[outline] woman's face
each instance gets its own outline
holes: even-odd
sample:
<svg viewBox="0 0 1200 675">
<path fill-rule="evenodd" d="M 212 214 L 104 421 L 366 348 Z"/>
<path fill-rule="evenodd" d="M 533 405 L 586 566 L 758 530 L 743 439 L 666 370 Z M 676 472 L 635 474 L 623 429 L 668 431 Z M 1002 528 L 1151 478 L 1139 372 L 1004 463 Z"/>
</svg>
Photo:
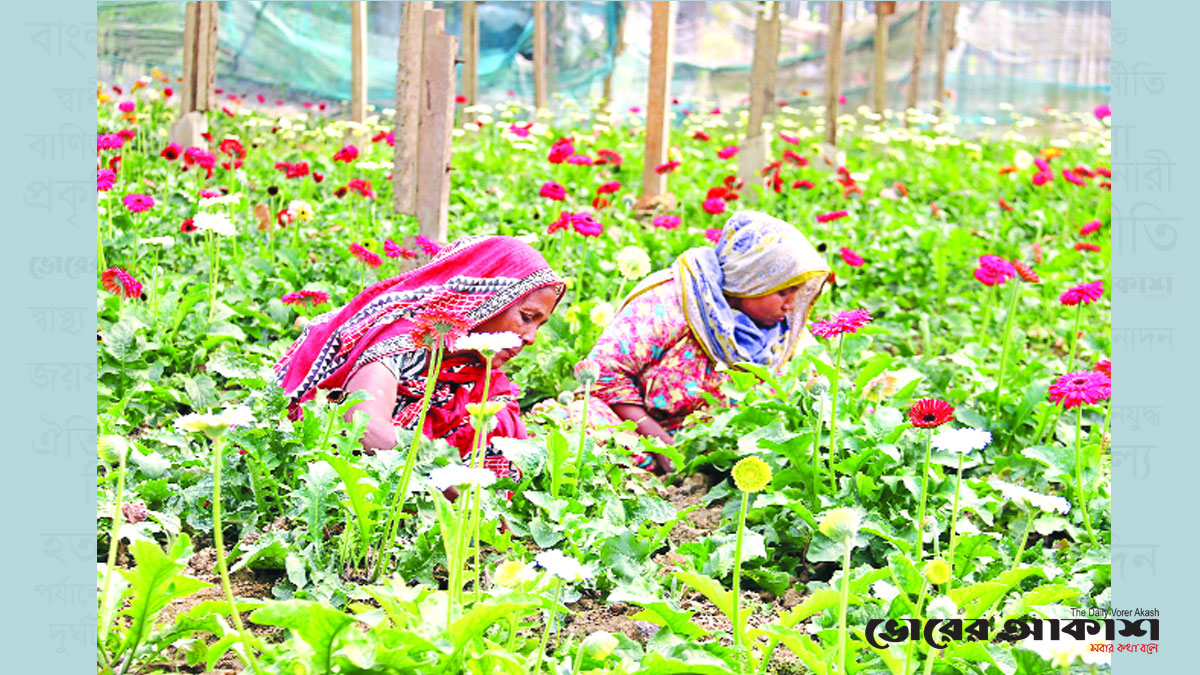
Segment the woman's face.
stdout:
<svg viewBox="0 0 1200 675">
<path fill-rule="evenodd" d="M 751 318 L 757 324 L 763 327 L 771 327 L 788 317 L 794 309 L 800 286 L 795 285 L 761 297 L 735 299 L 737 304 L 731 303 L 735 307 Z"/>
<path fill-rule="evenodd" d="M 545 287 L 535 290 L 524 296 L 506 310 L 481 324 L 470 332 L 475 333 L 486 333 L 511 332 L 519 336 L 523 344 L 517 348 L 502 350 L 492 357 L 492 367 L 497 369 L 520 352 L 524 345 L 532 344 L 535 340 L 538 329 L 547 321 L 554 310 L 559 296 L 553 287 Z"/>
</svg>

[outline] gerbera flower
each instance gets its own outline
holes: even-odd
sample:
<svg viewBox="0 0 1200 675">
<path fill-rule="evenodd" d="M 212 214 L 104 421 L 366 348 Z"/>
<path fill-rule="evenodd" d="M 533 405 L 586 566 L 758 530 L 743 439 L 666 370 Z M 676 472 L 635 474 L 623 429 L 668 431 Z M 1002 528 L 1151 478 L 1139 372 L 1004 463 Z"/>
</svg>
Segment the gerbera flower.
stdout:
<svg viewBox="0 0 1200 675">
<path fill-rule="evenodd" d="M 679 161 L 669 161 L 659 165 L 655 169 L 656 173 L 661 174 L 667 174 L 672 172 L 681 165 Z"/>
<path fill-rule="evenodd" d="M 1001 208 L 1008 212 L 1012 212 L 1015 208 L 1007 202 L 1004 198 L 999 198 L 998 202 Z"/>
<path fill-rule="evenodd" d="M 608 199 L 602 196 L 596 196 L 592 201 L 592 209 L 598 211 L 610 206 L 610 203 Z"/>
<path fill-rule="evenodd" d="M 784 150 L 781 157 L 782 161 L 790 163 L 799 167 L 804 167 L 809 164 L 808 160 L 789 148 Z"/>
<path fill-rule="evenodd" d="M 551 234 L 558 230 L 562 230 L 566 231 L 570 226 L 573 214 L 569 212 L 563 211 L 557 219 L 550 224 L 547 229 L 547 234 Z"/>
<path fill-rule="evenodd" d="M 1082 251 L 1084 250 L 1088 251 L 1097 252 L 1101 251 L 1101 246 L 1091 243 L 1079 242 L 1074 245 L 1074 249 L 1078 251 Z"/>
<path fill-rule="evenodd" d="M 177 143 L 171 143 L 160 152 L 160 156 L 161 156 L 169 161 L 173 161 L 179 158 L 183 152 L 183 148 Z"/>
<path fill-rule="evenodd" d="M 194 218 L 188 218 L 181 222 L 180 229 L 181 233 L 190 233 L 194 232 L 198 229 L 194 223 Z"/>
<path fill-rule="evenodd" d="M 718 244 L 723 234 L 723 229 L 719 228 L 709 228 L 705 230 L 705 236 L 707 240 L 714 244 Z"/>
<path fill-rule="evenodd" d="M 1102 221 L 1098 220 L 1093 220 L 1082 226 L 1080 230 L 1080 235 L 1085 236 L 1099 230 L 1103 225 Z"/>
<path fill-rule="evenodd" d="M 599 237 L 603 232 L 603 225 L 589 213 L 576 213 L 571 218 L 571 223 L 576 232 L 584 236 Z"/>
<path fill-rule="evenodd" d="M 802 179 L 796 181 L 792 183 L 792 188 L 799 189 L 813 189 L 816 185 L 810 180 Z"/>
<path fill-rule="evenodd" d="M 1032 250 L 1034 255 L 1035 263 L 1039 264 L 1043 264 L 1043 251 L 1041 245 L 1037 242 L 1032 243 Z"/>
<path fill-rule="evenodd" d="M 358 158 L 359 154 L 359 151 L 355 145 L 346 145 L 335 153 L 333 156 L 333 161 L 339 161 L 348 163 Z"/>
<path fill-rule="evenodd" d="M 119 296 L 130 299 L 135 299 L 141 296 L 143 289 L 142 285 L 123 269 L 118 267 L 111 267 L 104 271 L 101 276 L 102 285 L 108 291 Z"/>
<path fill-rule="evenodd" d="M 435 346 L 438 339 L 445 339 L 447 343 L 451 343 L 467 333 L 470 327 L 469 321 L 460 314 L 438 310 L 431 310 L 415 318 L 414 321 L 417 325 L 417 329 L 413 333 L 413 342 L 427 346 Z M 430 339 L 422 339 L 422 333 L 426 333 Z"/>
<path fill-rule="evenodd" d="M 821 214 L 819 214 L 815 217 L 818 223 L 825 223 L 843 218 L 849 216 L 848 211 L 840 210 Z"/>
<path fill-rule="evenodd" d="M 557 144 L 551 148 L 547 161 L 553 164 L 561 164 L 574 154 L 574 146 L 569 144 Z"/>
<path fill-rule="evenodd" d="M 707 141 L 711 140 L 710 135 L 705 132 L 701 130 L 697 130 L 699 131 L 694 132 L 692 136 L 693 139 L 701 141 Z"/>
<path fill-rule="evenodd" d="M 1061 172 L 1062 176 L 1069 182 L 1078 186 L 1086 186 L 1086 181 L 1081 178 L 1071 169 L 1063 169 Z"/>
<path fill-rule="evenodd" d="M 129 194 L 124 197 L 123 202 L 126 207 L 130 212 L 137 213 L 145 211 L 153 207 L 155 204 L 154 198 L 148 195 L 136 194 Z"/>
<path fill-rule="evenodd" d="M 415 243 L 421 247 L 424 254 L 431 257 L 436 255 L 441 251 L 441 246 L 432 240 L 422 235 L 418 235 L 415 239 Z"/>
<path fill-rule="evenodd" d="M 372 199 L 376 197 L 376 194 L 373 190 L 370 181 L 365 179 L 355 178 L 349 180 L 347 187 L 365 198 Z"/>
<path fill-rule="evenodd" d="M 979 258 L 979 267 L 973 272 L 976 279 L 987 286 L 1001 285 L 1017 275 L 1017 269 L 1007 260 L 994 255 L 986 255 Z"/>
<path fill-rule="evenodd" d="M 607 164 L 615 166 L 619 166 L 622 164 L 623 160 L 622 156 L 616 151 L 609 149 L 601 149 L 596 152 L 598 159 L 593 163 L 598 164 Z"/>
<path fill-rule="evenodd" d="M 1111 110 L 1109 105 L 1105 104 L 1101 104 L 1096 107 L 1093 112 L 1095 117 L 1099 120 L 1101 120 L 1110 116 L 1111 116 Z"/>
<path fill-rule="evenodd" d="M 1035 173 L 1031 180 L 1034 186 L 1041 186 L 1053 180 L 1053 174 L 1046 171 Z"/>
<path fill-rule="evenodd" d="M 328 293 L 320 291 L 304 289 L 299 291 L 286 293 L 281 299 L 282 304 L 290 304 L 294 305 L 307 304 L 314 306 L 327 303 L 330 298 Z"/>
<path fill-rule="evenodd" d="M 121 148 L 124 144 L 124 139 L 120 136 L 116 134 L 102 134 L 97 137 L 97 149 L 112 149 Z"/>
<path fill-rule="evenodd" d="M 1063 305 L 1072 306 L 1082 303 L 1086 305 L 1102 297 L 1104 289 L 1102 280 L 1074 286 L 1060 296 L 1060 300 Z"/>
<path fill-rule="evenodd" d="M 855 333 L 860 328 L 872 320 L 870 312 L 865 309 L 857 309 L 843 312 L 830 319 L 819 319 L 812 324 L 810 331 L 815 335 L 822 338 L 832 338 L 847 333 Z"/>
<path fill-rule="evenodd" d="M 1081 371 L 1062 375 L 1049 387 L 1048 394 L 1051 401 L 1061 404 L 1066 409 L 1092 404 L 1107 400 L 1111 397 L 1111 379 L 1103 373 L 1095 371 Z"/>
<path fill-rule="evenodd" d="M 863 258 L 851 249 L 843 247 L 840 250 L 841 257 L 845 263 L 853 267 L 861 267 L 865 262 Z"/>
<path fill-rule="evenodd" d="M 916 401 L 907 413 L 913 426 L 921 428 L 935 428 L 954 419 L 954 407 L 946 401 L 926 398 Z"/>
<path fill-rule="evenodd" d="M 1111 362 L 1106 359 L 1099 361 L 1093 370 L 1096 372 L 1102 373 L 1111 379 Z"/>
<path fill-rule="evenodd" d="M 600 186 L 597 190 L 597 194 L 610 194 L 615 193 L 620 190 L 622 184 L 618 181 L 609 181 Z"/>
<path fill-rule="evenodd" d="M 308 175 L 310 172 L 309 164 L 306 162 L 299 162 L 292 165 L 287 169 L 285 174 L 287 178 L 299 178 Z"/>
<path fill-rule="evenodd" d="M 349 248 L 351 253 L 360 261 L 372 268 L 379 267 L 382 263 L 381 257 L 367 249 L 363 246 L 357 243 L 352 243 Z"/>
<path fill-rule="evenodd" d="M 738 154 L 739 150 L 738 146 L 727 146 L 719 150 L 717 154 L 720 159 L 725 160 L 729 159 Z"/>
<path fill-rule="evenodd" d="M 799 145 L 800 141 L 798 137 L 793 136 L 780 132 L 778 135 L 780 139 L 790 144 L 795 145 Z"/>
<path fill-rule="evenodd" d="M 419 254 L 415 251 L 410 249 L 402 248 L 389 237 L 384 243 L 385 254 L 394 258 L 401 257 L 407 259 L 416 258 Z"/>
<path fill-rule="evenodd" d="M 1022 262 L 1017 260 L 1013 260 L 1012 264 L 1018 275 L 1024 281 L 1030 283 L 1036 283 L 1040 282 L 1039 276 L 1028 266 Z"/>
<path fill-rule="evenodd" d="M 114 186 L 116 178 L 115 172 L 109 169 L 97 169 L 96 182 L 97 180 L 97 191 L 108 191 Z"/>
<path fill-rule="evenodd" d="M 671 230 L 677 229 L 681 223 L 681 219 L 679 216 L 671 215 L 656 216 L 652 221 L 652 225 L 659 228 Z"/>
<path fill-rule="evenodd" d="M 593 163 L 589 156 L 577 154 L 572 154 L 565 160 L 568 164 L 580 166 L 591 166 Z"/>
<path fill-rule="evenodd" d="M 712 199 L 707 199 L 701 204 L 704 211 L 710 214 L 717 215 L 726 211 L 726 201 L 721 198 L 710 198 Z"/>
<path fill-rule="evenodd" d="M 543 184 L 540 189 L 539 196 L 547 198 L 557 201 L 563 201 L 566 197 L 566 189 L 560 184 L 554 181 L 550 181 Z"/>
</svg>

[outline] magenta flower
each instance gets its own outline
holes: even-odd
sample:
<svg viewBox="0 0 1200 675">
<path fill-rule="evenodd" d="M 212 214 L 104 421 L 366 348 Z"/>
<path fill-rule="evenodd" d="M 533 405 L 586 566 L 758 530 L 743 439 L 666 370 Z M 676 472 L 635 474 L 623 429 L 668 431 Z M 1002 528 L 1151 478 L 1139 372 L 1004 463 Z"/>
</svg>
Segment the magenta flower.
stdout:
<svg viewBox="0 0 1200 675">
<path fill-rule="evenodd" d="M 738 146 L 726 146 L 717 152 L 719 158 L 725 160 L 729 159 L 738 154 L 739 150 Z"/>
<path fill-rule="evenodd" d="M 114 186 L 116 178 L 115 172 L 109 169 L 98 169 L 96 178 L 97 182 L 97 191 L 107 191 Z"/>
<path fill-rule="evenodd" d="M 1111 116 L 1111 110 L 1109 105 L 1105 104 L 1101 104 L 1096 107 L 1093 112 L 1096 118 L 1100 120 Z"/>
<path fill-rule="evenodd" d="M 573 154 L 566 158 L 566 163 L 579 166 L 590 166 L 593 164 L 593 160 L 589 157 L 585 155 Z"/>
<path fill-rule="evenodd" d="M 1088 405 L 1107 400 L 1111 397 L 1111 379 L 1102 372 L 1092 371 L 1083 371 L 1066 374 L 1060 377 L 1048 388 L 1049 399 L 1067 409 Z"/>
<path fill-rule="evenodd" d="M 679 216 L 669 215 L 662 215 L 654 218 L 652 222 L 653 226 L 664 229 L 673 230 L 678 229 L 681 223 L 681 219 Z"/>
<path fill-rule="evenodd" d="M 140 298 L 144 286 L 123 269 L 118 267 L 111 267 L 101 274 L 101 280 L 103 287 L 111 293 L 130 299 Z"/>
<path fill-rule="evenodd" d="M 119 134 L 102 134 L 97 137 L 97 149 L 114 149 L 121 148 L 124 144 L 124 140 Z"/>
<path fill-rule="evenodd" d="M 422 235 L 418 235 L 415 240 L 416 244 L 421 246 L 423 252 L 428 256 L 436 256 L 442 248 L 435 242 Z"/>
<path fill-rule="evenodd" d="M 571 216 L 571 224 L 578 233 L 584 236 L 599 237 L 603 232 L 603 225 L 589 213 L 577 213 Z"/>
<path fill-rule="evenodd" d="M 620 190 L 622 184 L 618 181 L 609 181 L 600 186 L 597 190 L 597 194 L 608 194 L 615 193 Z"/>
<path fill-rule="evenodd" d="M 125 113 L 132 113 L 136 108 L 136 103 L 133 101 L 123 101 L 118 106 L 119 110 Z"/>
<path fill-rule="evenodd" d="M 379 267 L 382 263 L 382 259 L 376 254 L 358 243 L 352 243 L 349 248 L 350 251 L 355 258 L 372 268 Z"/>
<path fill-rule="evenodd" d="M 300 291 L 290 292 L 284 295 L 281 299 L 282 304 L 298 305 L 303 304 L 318 305 L 327 303 L 330 298 L 329 294 L 325 292 L 305 289 Z"/>
<path fill-rule="evenodd" d="M 843 312 L 831 319 L 819 319 L 812 324 L 810 330 L 814 335 L 826 339 L 836 337 L 845 333 L 854 333 L 860 328 L 871 321 L 872 317 L 869 311 L 865 309 L 856 309 Z"/>
<path fill-rule="evenodd" d="M 976 279 L 987 286 L 1002 285 L 1017 275 L 1017 270 L 1008 260 L 994 255 L 984 255 L 979 258 L 979 267 L 973 272 Z"/>
<path fill-rule="evenodd" d="M 416 258 L 419 254 L 411 249 L 402 248 L 389 237 L 384 243 L 384 250 L 386 255 L 393 258 L 402 257 L 406 259 Z"/>
<path fill-rule="evenodd" d="M 702 204 L 703 211 L 713 215 L 718 215 L 725 212 L 726 208 L 726 202 L 723 198 L 714 197 L 705 200 Z"/>
<path fill-rule="evenodd" d="M 840 210 L 817 215 L 816 219 L 818 223 L 824 223 L 837 220 L 849 216 L 848 211 L 844 210 Z"/>
<path fill-rule="evenodd" d="M 552 147 L 548 156 L 547 161 L 554 164 L 561 164 L 574 154 L 574 147 L 569 143 L 562 143 Z"/>
<path fill-rule="evenodd" d="M 799 137 L 789 135 L 782 132 L 778 134 L 780 139 L 790 144 L 795 145 L 799 145 L 800 141 Z"/>
<path fill-rule="evenodd" d="M 841 247 L 840 252 L 841 256 L 845 263 L 853 267 L 861 267 L 865 262 L 863 258 L 851 249 L 845 247 Z"/>
<path fill-rule="evenodd" d="M 1085 236 L 1101 229 L 1103 223 L 1099 220 L 1092 220 L 1080 228 L 1080 236 Z"/>
<path fill-rule="evenodd" d="M 1078 186 L 1086 186 L 1086 181 L 1080 177 L 1073 171 L 1069 169 L 1063 169 L 1061 172 L 1062 176 L 1069 182 Z"/>
<path fill-rule="evenodd" d="M 1043 171 L 1037 173 L 1032 176 L 1032 183 L 1036 186 L 1041 186 L 1049 182 L 1053 181 L 1053 174 L 1048 171 Z"/>
<path fill-rule="evenodd" d="M 150 195 L 134 194 L 127 194 L 123 200 L 124 204 L 130 212 L 137 213 L 145 211 L 151 208 L 155 205 L 154 199 Z"/>
<path fill-rule="evenodd" d="M 1060 298 L 1061 304 L 1069 306 L 1074 306 L 1082 303 L 1086 305 L 1101 298 L 1104 292 L 1103 280 L 1078 285 L 1067 290 Z"/>
<path fill-rule="evenodd" d="M 566 197 L 566 189 L 560 184 L 554 181 L 550 181 L 543 184 L 540 189 L 539 195 L 546 198 L 557 201 L 563 201 Z"/>
<path fill-rule="evenodd" d="M 707 240 L 714 244 L 718 244 L 723 234 L 723 229 L 719 228 L 709 228 L 705 230 L 705 236 Z"/>
<path fill-rule="evenodd" d="M 333 161 L 339 161 L 348 163 L 356 159 L 359 155 L 359 151 L 355 145 L 346 145 L 333 155 Z"/>
</svg>

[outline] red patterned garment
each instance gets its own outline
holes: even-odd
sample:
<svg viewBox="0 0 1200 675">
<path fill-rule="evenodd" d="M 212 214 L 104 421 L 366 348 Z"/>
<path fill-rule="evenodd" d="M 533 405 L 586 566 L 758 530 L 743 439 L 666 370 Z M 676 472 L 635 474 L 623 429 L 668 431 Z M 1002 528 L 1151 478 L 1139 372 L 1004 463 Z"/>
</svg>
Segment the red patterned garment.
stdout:
<svg viewBox="0 0 1200 675">
<path fill-rule="evenodd" d="M 300 403 L 313 399 L 318 388 L 338 394 L 359 369 L 377 361 L 388 367 L 399 381 L 392 423 L 412 429 L 423 394 L 428 367 L 428 351 L 411 339 L 418 317 L 451 313 L 465 318 L 469 331 L 503 312 L 527 294 L 542 287 L 555 287 L 560 298 L 566 286 L 535 249 L 512 237 L 466 238 L 441 249 L 428 264 L 405 274 L 372 285 L 345 306 L 314 318 L 275 366 L 277 382 L 290 397 L 292 418 L 302 415 Z M 466 406 L 481 400 L 485 367 L 471 356 L 445 357 L 423 431 L 428 438 L 444 438 L 468 460 L 474 433 Z M 494 371 L 488 398 L 506 403 L 496 418 L 496 427 L 487 437 L 526 438 L 516 401 L 520 392 L 500 371 Z M 510 463 L 491 449 L 483 462 L 500 476 L 509 475 Z"/>
</svg>

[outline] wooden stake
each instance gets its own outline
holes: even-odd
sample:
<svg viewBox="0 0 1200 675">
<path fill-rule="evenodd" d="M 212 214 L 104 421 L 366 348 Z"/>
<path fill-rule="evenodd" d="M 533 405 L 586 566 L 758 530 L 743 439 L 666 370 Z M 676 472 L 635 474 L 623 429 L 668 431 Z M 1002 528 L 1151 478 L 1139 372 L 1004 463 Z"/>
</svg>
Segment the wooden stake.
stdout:
<svg viewBox="0 0 1200 675">
<path fill-rule="evenodd" d="M 929 13 L 929 2 L 923 1 L 919 3 L 916 19 L 912 65 L 907 97 L 906 111 L 917 107 L 919 92 L 919 83 L 922 59 L 925 48 L 926 31 Z M 905 126 L 909 125 L 906 113 L 905 115 Z"/>
<path fill-rule="evenodd" d="M 825 142 L 830 145 L 836 145 L 837 133 L 837 121 L 841 81 L 841 67 L 843 46 L 842 41 L 843 3 L 839 2 L 829 3 L 829 37 L 827 49 L 827 68 L 825 106 Z"/>
<path fill-rule="evenodd" d="M 416 213 L 421 234 L 437 242 L 445 242 L 447 237 L 451 142 L 454 123 L 456 60 L 458 52 L 458 38 L 444 32 L 444 10 L 426 10 L 424 20 L 423 52 L 421 61 L 422 85 L 420 93 L 420 132 L 418 140 Z"/>
<path fill-rule="evenodd" d="M 214 99 L 213 89 L 215 80 L 217 45 L 217 2 L 188 2 L 185 8 L 183 83 L 181 94 L 181 115 L 194 111 L 206 111 L 211 109 Z"/>
<path fill-rule="evenodd" d="M 674 26 L 677 9 L 675 2 L 656 0 L 652 3 L 651 16 L 651 41 L 649 61 L 646 134 L 642 191 L 637 204 L 640 209 L 648 208 L 663 201 L 666 193 L 667 175 L 657 173 L 655 168 L 667 161 L 670 123 L 669 115 L 670 87 L 672 75 Z"/>
<path fill-rule="evenodd" d="M 351 16 L 351 37 L 352 73 L 350 119 L 355 122 L 363 123 L 366 116 L 367 88 L 367 38 L 366 27 L 367 11 L 366 2 L 362 0 L 354 0 L 350 2 Z"/>
<path fill-rule="evenodd" d="M 394 202 L 393 207 L 396 213 L 416 215 L 418 136 L 419 131 L 422 51 L 424 34 L 424 13 L 432 8 L 432 2 L 427 0 L 402 3 L 401 39 L 399 45 L 396 92 L 393 169 Z"/>
<path fill-rule="evenodd" d="M 549 108 L 547 89 L 547 34 L 546 9 L 547 1 L 534 1 L 533 5 L 534 25 L 533 48 L 533 58 L 534 98 L 535 108 L 540 110 Z"/>
<path fill-rule="evenodd" d="M 876 15 L 874 57 L 873 105 L 876 113 L 882 114 L 886 106 L 887 65 L 888 36 L 889 37 L 887 17 L 894 12 L 894 2 L 875 2 Z"/>
<path fill-rule="evenodd" d="M 462 7 L 462 41 L 461 47 L 463 65 L 462 70 L 463 79 L 462 86 L 462 94 L 466 98 L 466 106 L 472 106 L 478 103 L 478 75 L 479 49 L 479 34 L 478 3 L 474 1 L 465 1 Z"/>
<path fill-rule="evenodd" d="M 751 74 L 749 115 L 745 136 L 739 156 L 739 176 L 745 183 L 762 182 L 760 171 L 765 164 L 769 142 L 762 132 L 763 121 L 775 106 L 775 95 L 781 23 L 778 2 L 762 2 L 756 14 L 755 45 Z M 748 191 L 747 196 L 754 195 Z"/>
<path fill-rule="evenodd" d="M 940 9 L 942 13 L 940 27 L 934 98 L 938 115 L 941 115 L 945 99 L 945 86 L 946 62 L 948 51 L 953 47 L 955 28 L 955 23 L 959 2 L 953 1 L 941 2 Z"/>
<path fill-rule="evenodd" d="M 612 67 L 604 79 L 603 88 L 603 96 L 606 106 L 610 105 L 612 101 L 612 81 L 616 66 L 616 59 L 624 52 L 624 31 L 626 15 L 623 15 L 617 27 L 616 38 L 616 44 L 613 57 L 614 61 Z"/>
</svg>

